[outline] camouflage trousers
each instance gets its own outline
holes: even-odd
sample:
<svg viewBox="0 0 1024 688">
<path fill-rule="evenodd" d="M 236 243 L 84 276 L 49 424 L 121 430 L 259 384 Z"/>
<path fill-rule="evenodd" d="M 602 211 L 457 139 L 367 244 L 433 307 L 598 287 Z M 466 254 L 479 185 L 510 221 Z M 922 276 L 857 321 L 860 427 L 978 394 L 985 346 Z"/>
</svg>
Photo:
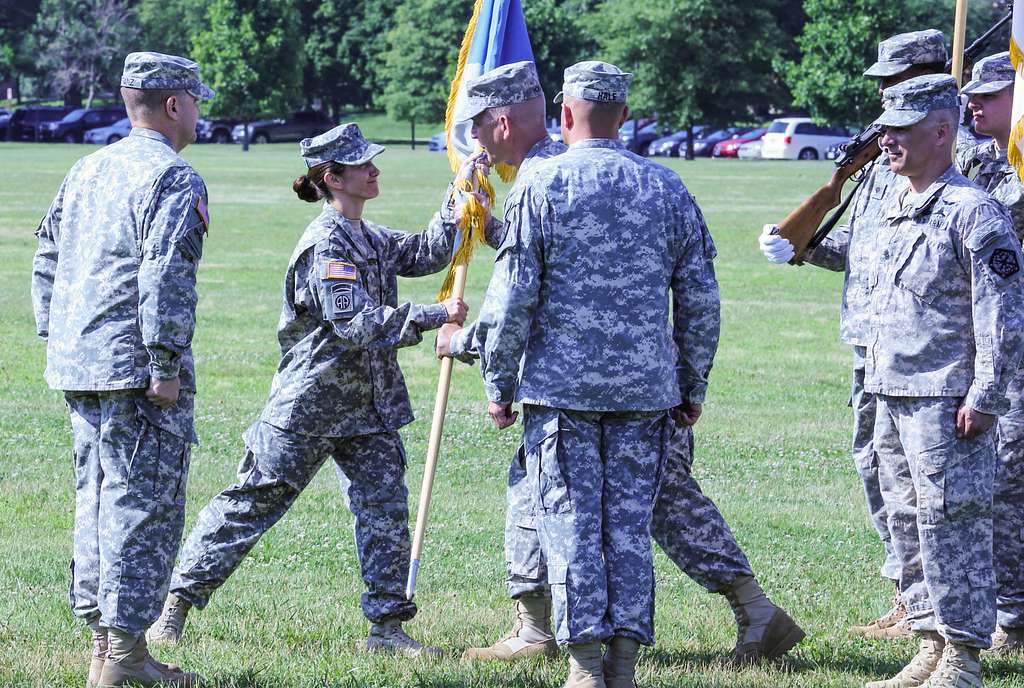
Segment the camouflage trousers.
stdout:
<svg viewBox="0 0 1024 688">
<path fill-rule="evenodd" d="M 996 429 L 997 462 L 993 508 L 993 543 L 994 565 L 997 583 L 997 620 L 1000 627 L 1011 629 L 1024 629 L 1024 541 L 1024 373 L 1018 373 L 1010 382 L 1007 393 L 1011 406 L 1009 411 L 999 419 Z"/>
<path fill-rule="evenodd" d="M 900 562 L 893 546 L 888 524 L 888 516 L 879 480 L 879 459 L 873 443 L 876 408 L 875 394 L 864 391 L 865 361 L 866 347 L 854 346 L 852 387 L 850 405 L 853 411 L 853 459 L 864 489 L 869 517 L 884 546 L 885 558 L 880 570 L 881 576 L 897 582 L 900 576 Z"/>
<path fill-rule="evenodd" d="M 704 494 L 691 472 L 694 455 L 692 430 L 672 423 L 659 496 L 655 504 L 650 530 L 655 541 L 684 573 L 710 592 L 720 593 L 730 588 L 737 578 L 754 575 L 749 562 L 715 503 Z M 506 507 L 505 546 L 509 594 L 512 598 L 542 594 L 548 590 L 547 571 L 537 533 L 533 489 L 527 478 L 524 450 L 522 446 L 510 465 Z"/>
<path fill-rule="evenodd" d="M 996 618 L 992 547 L 993 537 L 992 502 L 996 455 L 991 431 L 969 441 L 955 436 L 955 421 L 960 399 L 952 397 L 898 397 L 877 394 L 878 410 L 874 445 L 881 459 L 880 479 L 889 514 L 889 524 L 894 546 L 901 562 L 901 591 L 914 631 L 936 630 L 949 641 L 980 648 L 989 647 Z"/>
<path fill-rule="evenodd" d="M 552 594 L 555 637 L 563 645 L 607 640 L 614 636 L 630 637 L 644 644 L 653 644 L 654 577 L 649 525 L 658 492 L 671 423 L 667 413 L 593 413 L 524 405 L 525 460 L 530 485 L 534 485 L 538 532 Z"/>
<path fill-rule="evenodd" d="M 408 620 L 416 614 L 416 606 L 404 598 L 410 555 L 404 445 L 396 431 L 343 438 L 328 438 L 298 434 L 258 421 L 245 434 L 247 451 L 237 470 L 237 482 L 213 498 L 202 510 L 184 546 L 170 586 L 172 593 L 203 609 L 216 589 L 227 580 L 258 540 L 284 515 L 329 457 L 350 480 L 345 499 L 355 518 L 355 537 L 362 577 L 367 588 L 361 599 L 363 614 L 374 623 L 393 618 Z"/>
<path fill-rule="evenodd" d="M 141 389 L 98 393 L 67 392 L 65 396 L 73 432 L 76 493 L 73 559 L 71 565 L 70 602 L 74 615 L 91 620 L 98 616 L 103 625 L 131 633 L 142 633 L 159 617 L 184 526 L 186 485 L 191 449 L 190 441 L 156 425 L 150 417 L 160 417 L 160 411 L 146 400 Z"/>
</svg>

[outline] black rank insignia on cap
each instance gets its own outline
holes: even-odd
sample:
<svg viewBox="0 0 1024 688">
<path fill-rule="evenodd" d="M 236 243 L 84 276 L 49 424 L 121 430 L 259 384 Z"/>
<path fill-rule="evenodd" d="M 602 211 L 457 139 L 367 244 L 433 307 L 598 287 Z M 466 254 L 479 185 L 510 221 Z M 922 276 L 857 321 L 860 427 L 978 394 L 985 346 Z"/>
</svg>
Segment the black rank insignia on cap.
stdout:
<svg viewBox="0 0 1024 688">
<path fill-rule="evenodd" d="M 1002 278 L 1006 279 L 1019 272 L 1020 268 L 1017 257 L 1013 251 L 1008 249 L 995 249 L 992 254 L 989 261 L 989 267 Z"/>
</svg>

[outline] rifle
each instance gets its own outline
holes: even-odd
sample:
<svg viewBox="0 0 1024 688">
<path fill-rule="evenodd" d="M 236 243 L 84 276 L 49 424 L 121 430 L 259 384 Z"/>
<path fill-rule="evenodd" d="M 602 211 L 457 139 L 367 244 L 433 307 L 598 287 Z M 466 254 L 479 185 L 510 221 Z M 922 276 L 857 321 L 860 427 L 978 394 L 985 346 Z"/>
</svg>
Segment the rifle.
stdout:
<svg viewBox="0 0 1024 688">
<path fill-rule="evenodd" d="M 778 233 L 792 243 L 796 253 L 789 263 L 801 265 L 804 252 L 819 245 L 835 226 L 845 212 L 865 177 L 862 170 L 874 161 L 881 151 L 878 142 L 882 133 L 880 127 L 873 124 L 863 130 L 847 143 L 841 146 L 840 153 L 834 162 L 836 167 L 829 181 L 816 191 L 778 224 Z M 992 37 L 1012 19 L 1012 10 L 996 22 L 964 50 L 964 65 L 973 62 L 985 49 Z M 845 181 L 855 178 L 856 185 L 843 201 L 842 190 Z M 951 59 L 945 64 L 945 71 L 949 72 L 953 64 Z M 823 223 L 826 214 L 832 209 L 836 209 Z"/>
</svg>

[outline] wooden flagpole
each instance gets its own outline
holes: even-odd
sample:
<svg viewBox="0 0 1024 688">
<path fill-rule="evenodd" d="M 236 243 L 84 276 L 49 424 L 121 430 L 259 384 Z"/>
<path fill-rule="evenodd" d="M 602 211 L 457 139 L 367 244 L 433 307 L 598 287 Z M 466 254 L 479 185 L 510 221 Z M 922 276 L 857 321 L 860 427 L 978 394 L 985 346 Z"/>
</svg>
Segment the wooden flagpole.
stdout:
<svg viewBox="0 0 1024 688">
<path fill-rule="evenodd" d="M 406 588 L 406 599 L 413 599 L 425 534 L 430 503 L 442 436 L 454 359 L 449 356 L 442 358 L 426 458 L 411 553 L 411 559 Z M 454 270 L 454 285 L 452 296 L 462 298 L 465 291 L 468 269 L 468 265 L 455 265 Z M 466 232 L 463 241 L 471 241 L 471 237 Z"/>
<path fill-rule="evenodd" d="M 966 30 L 967 0 L 956 0 L 954 32 L 951 61 L 951 74 L 955 77 L 958 89 L 962 84 L 964 61 L 964 54 Z M 952 160 L 956 162 L 956 135 L 954 139 L 952 150 Z"/>
</svg>

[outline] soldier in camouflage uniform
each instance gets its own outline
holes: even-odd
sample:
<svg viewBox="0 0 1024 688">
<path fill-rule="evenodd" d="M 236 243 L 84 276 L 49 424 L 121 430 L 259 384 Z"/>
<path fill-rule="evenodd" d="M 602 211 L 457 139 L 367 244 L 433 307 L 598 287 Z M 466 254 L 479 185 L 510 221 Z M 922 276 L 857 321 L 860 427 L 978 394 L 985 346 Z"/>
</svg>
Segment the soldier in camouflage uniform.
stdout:
<svg viewBox="0 0 1024 688">
<path fill-rule="evenodd" d="M 919 653 L 894 679 L 869 683 L 869 688 L 901 688 L 923 685 L 933 688 L 973 688 L 982 685 L 978 652 L 989 645 L 995 622 L 995 587 L 992 570 L 992 502 L 996 457 L 991 428 L 1009 406 L 1005 391 L 1024 354 L 1024 300 L 1021 247 L 1005 208 L 960 174 L 950 162 L 959 116 L 959 98 L 954 77 L 935 75 L 914 78 L 885 90 L 881 145 L 894 172 L 908 178 L 909 186 L 894 198 L 876 238 L 880 251 L 868 277 L 874 286 L 864 389 L 876 395 L 875 448 L 881 458 L 881 482 L 895 549 L 901 560 L 901 591 L 914 631 L 922 637 Z"/>
<path fill-rule="evenodd" d="M 281 518 L 329 457 L 351 481 L 345 497 L 355 517 L 355 536 L 366 593 L 362 597 L 362 610 L 372 625 L 365 647 L 370 650 L 437 653 L 407 636 L 400 625 L 415 615 L 417 607 L 403 594 L 410 557 L 405 453 L 397 430 L 414 419 L 395 349 L 420 343 L 423 333 L 448 322 L 463 322 L 467 308 L 460 298 L 428 305 L 398 304 L 397 276 L 422 276 L 445 268 L 452 255 L 454 227 L 435 218 L 426 232 L 413 234 L 392 230 L 361 218 L 365 202 L 378 196 L 377 169 L 371 160 L 385 149 L 364 139 L 356 124 L 345 124 L 299 144 L 309 171 L 292 185 L 300 199 L 312 202 L 325 201 L 321 214 L 308 225 L 290 260 L 284 283 L 284 302 L 278 329 L 282 358 L 261 416 L 243 435 L 247 450 L 237 469 L 238 481 L 215 497 L 200 513 L 175 570 L 163 615 L 150 631 L 150 641 L 178 642 L 190 607 L 205 607 L 214 591 L 226 581 L 263 534 Z"/>
<path fill-rule="evenodd" d="M 33 264 L 32 291 L 37 331 L 47 342 L 46 380 L 51 388 L 64 391 L 73 431 L 76 490 L 74 546 L 70 600 L 74 614 L 89 623 L 94 645 L 88 680 L 89 686 L 152 685 L 194 685 L 197 676 L 159 663 L 148 654 L 143 632 L 159 615 L 183 529 L 186 483 L 191 446 L 197 440 L 193 425 L 193 400 L 196 388 L 191 345 L 195 321 L 197 269 L 208 225 L 207 194 L 203 180 L 178 153 L 194 140 L 200 101 L 214 95 L 201 81 L 194 61 L 157 53 L 131 53 L 125 58 L 121 91 L 133 129 L 128 137 L 79 160 L 67 175 L 37 231 L 38 245 Z"/>
<path fill-rule="evenodd" d="M 899 587 L 900 566 L 889 529 L 886 508 L 879 482 L 879 459 L 873 445 L 876 404 L 873 394 L 864 391 L 866 347 L 870 340 L 869 324 L 873 284 L 867 279 L 878 247 L 875 237 L 884 220 L 886 209 L 892 197 L 906 187 L 906 180 L 892 172 L 884 155 L 866 167 L 864 179 L 853 201 L 848 221 L 831 232 L 820 245 L 806 252 L 804 261 L 831 270 L 845 272 L 840 321 L 840 338 L 853 347 L 853 370 L 850 403 L 853 410 L 853 459 L 864 488 L 869 515 L 884 545 L 885 557 L 879 573 L 894 583 L 895 592 L 890 610 L 874 621 L 850 629 L 856 634 L 871 637 L 904 637 L 911 633 Z M 877 61 L 863 73 L 879 80 L 879 91 L 915 76 L 943 72 L 947 54 L 942 32 L 933 29 L 895 35 L 879 43 Z M 762 250 L 770 261 L 784 264 L 795 255 L 791 243 L 777 234 L 777 225 L 766 225 L 760 239 Z M 958 140 L 958 149 L 967 144 Z"/>
<path fill-rule="evenodd" d="M 560 156 L 539 162 L 521 176 L 505 203 L 507 228 L 476 331 L 489 413 L 499 428 L 515 423 L 512 401 L 524 403 L 525 463 L 537 510 L 537 525 L 553 599 L 556 639 L 569 647 L 571 672 L 566 686 L 630 686 L 639 645 L 653 643 L 653 573 L 649 533 L 651 516 L 673 422 L 668 412 L 677 406 L 693 420 L 699 413 L 718 336 L 718 295 L 712 263 L 713 245 L 693 200 L 675 174 L 624 150 L 615 133 L 626 114 L 625 101 L 631 76 L 606 63 L 585 62 L 566 69 L 562 129 L 570 148 Z M 674 329 L 668 328 L 669 290 L 673 293 Z M 628 206 L 639 212 L 624 218 L 621 211 Z M 676 346 L 685 358 L 677 369 Z M 601 642 L 610 645 L 603 658 Z"/>
<path fill-rule="evenodd" d="M 744 663 L 777 657 L 790 649 L 803 634 L 781 609 L 770 602 L 758 585 L 747 559 L 714 502 L 704 495 L 691 473 L 693 457 L 693 436 L 690 428 L 673 426 L 660 495 L 651 521 L 654 539 L 684 572 L 708 590 L 726 596 L 734 609 L 739 628 L 733 660 Z M 551 656 L 558 651 L 550 626 L 551 601 L 546 568 L 537 532 L 533 493 L 526 475 L 523 447 L 513 458 L 509 471 L 506 511 L 505 544 L 509 596 L 516 600 L 517 622 L 511 633 L 487 648 L 469 648 L 466 658 L 512 660 L 540 654 Z M 526 62 L 498 68 L 466 83 L 471 106 L 460 111 L 459 115 L 480 122 L 474 133 L 495 160 L 511 160 L 524 175 L 538 161 L 565 152 L 566 145 L 551 141 L 545 130 L 543 100 L 539 100 L 533 110 L 506 112 L 512 106 L 543 97 L 533 64 Z M 440 356 L 452 355 L 470 364 L 477 359 L 482 346 L 478 323 L 462 329 L 447 324 L 438 332 L 437 351 Z M 532 133 L 510 146 L 507 131 L 517 133 L 521 128 Z M 494 221 L 502 229 L 494 234 L 504 235 L 504 222 Z"/>
<path fill-rule="evenodd" d="M 993 509 L 993 535 L 994 561 L 997 584 L 997 615 L 998 629 L 993 639 L 993 652 L 1004 654 L 1024 650 L 1024 574 L 1021 563 L 1024 559 L 1024 373 L 1018 371 L 1010 381 L 1007 390 L 1010 409 L 998 419 L 996 427 L 997 468 Z M 1024 185 L 1006 158 L 1012 122 L 1012 110 L 1015 73 L 1007 51 L 982 59 L 975 65 L 971 80 L 960 92 L 969 96 L 968 108 L 973 114 L 976 131 L 994 138 L 958 157 L 962 170 L 1009 211 L 1018 239 L 1024 239 Z"/>
</svg>

